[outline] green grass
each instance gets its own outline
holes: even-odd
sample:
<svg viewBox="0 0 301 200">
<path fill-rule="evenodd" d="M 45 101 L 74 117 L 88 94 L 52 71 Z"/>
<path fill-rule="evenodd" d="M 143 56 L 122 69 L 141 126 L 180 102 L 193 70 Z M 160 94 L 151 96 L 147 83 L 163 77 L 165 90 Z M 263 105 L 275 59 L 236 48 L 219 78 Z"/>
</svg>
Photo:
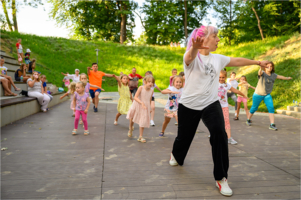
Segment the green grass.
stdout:
<svg viewBox="0 0 301 200">
<path fill-rule="evenodd" d="M 32 51 L 31 58 L 37 58 L 37 69 L 47 76 L 48 81 L 58 86 L 62 85 L 63 76 L 60 72 L 65 72 L 74 73 L 74 69 L 78 68 L 82 72 L 87 73 L 87 67 L 97 60 L 95 50 L 97 48 L 101 50 L 98 57 L 99 62 L 99 70 L 108 73 L 113 73 L 119 75 L 120 72 L 127 74 L 131 73 L 131 68 L 136 67 L 138 74 L 144 75 L 146 71 L 152 71 L 156 80 L 156 84 L 162 89 L 167 88 L 169 83 L 169 77 L 173 68 L 178 69 L 178 72 L 183 71 L 183 56 L 185 49 L 180 47 L 158 46 L 129 46 L 108 42 L 98 42 L 80 41 L 61 38 L 34 36 L 36 35 L 23 34 L 12 32 L 1 31 L 1 48 L 6 50 L 13 49 L 13 57 L 17 58 L 15 47 L 16 40 L 21 37 L 24 50 L 28 48 Z M 296 61 L 300 59 L 300 46 L 294 51 L 299 51 L 299 57 L 294 58 L 290 58 L 291 53 L 281 54 L 270 59 L 277 59 L 276 66 L 276 73 L 283 75 L 288 75 L 293 69 L 294 80 L 289 82 L 277 80 L 272 94 L 275 102 L 275 108 L 286 106 L 294 99 L 300 99 L 300 62 Z M 221 54 L 232 57 L 243 57 L 251 59 L 257 59 L 266 52 L 274 48 L 281 49 L 285 46 L 285 42 L 293 36 L 289 35 L 285 36 L 268 38 L 264 41 L 258 41 L 246 43 L 234 46 L 220 46 L 215 53 Z M 115 79 L 105 77 L 103 84 L 103 88 L 107 91 L 117 91 L 117 85 Z M 256 86 L 257 80 L 255 72 L 251 71 L 246 74 L 251 85 Z M 260 110 L 265 112 L 265 108 L 261 106 Z M 235 68 L 230 68 L 227 70 L 232 70 Z M 280 92 L 279 90 L 285 90 Z"/>
</svg>

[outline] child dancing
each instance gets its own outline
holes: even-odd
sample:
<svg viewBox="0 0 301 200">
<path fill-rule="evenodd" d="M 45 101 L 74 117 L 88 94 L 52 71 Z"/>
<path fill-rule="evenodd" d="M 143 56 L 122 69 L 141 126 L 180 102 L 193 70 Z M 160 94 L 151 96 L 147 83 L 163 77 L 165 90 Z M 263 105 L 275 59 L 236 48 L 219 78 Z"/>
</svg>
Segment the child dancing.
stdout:
<svg viewBox="0 0 301 200">
<path fill-rule="evenodd" d="M 169 97 L 164 109 L 164 114 L 165 118 L 162 127 L 162 132 L 158 135 L 161 137 L 165 136 L 164 135 L 164 132 L 167 126 L 172 118 L 175 118 L 178 123 L 177 111 L 178 109 L 178 103 L 182 94 L 183 86 L 184 81 L 182 76 L 178 75 L 173 78 L 173 80 L 172 85 L 174 86 L 169 87 L 161 92 L 163 94 L 169 94 Z"/>
<path fill-rule="evenodd" d="M 154 120 L 155 110 L 155 99 L 154 92 L 152 96 L 151 107 L 151 119 L 150 124 L 151 126 L 155 126 Z M 155 88 L 161 92 L 161 89 L 155 84 L 154 84 L 151 89 L 154 91 Z M 147 71 L 145 74 L 145 76 L 149 75 L 153 76 L 152 72 L 151 71 Z"/>
<path fill-rule="evenodd" d="M 81 115 L 84 125 L 84 130 L 85 128 L 84 135 L 88 135 L 89 133 L 88 129 L 87 116 L 88 111 L 90 104 L 90 99 L 89 94 L 85 92 L 85 83 L 81 82 L 77 82 L 76 85 L 76 92 L 73 98 L 73 110 L 75 111 L 74 130 L 72 131 L 72 135 L 76 135 L 77 133 L 78 125 L 80 117 Z"/>
<path fill-rule="evenodd" d="M 249 114 L 247 102 L 248 98 L 247 97 L 248 93 L 248 89 L 251 88 L 255 90 L 255 87 L 251 86 L 247 81 L 247 80 L 246 76 L 241 76 L 240 81 L 241 82 L 237 85 L 239 86 L 239 91 L 241 91 L 244 95 L 246 97 L 242 97 L 244 96 L 238 94 L 237 103 L 237 114 L 235 120 L 239 120 L 239 115 L 241 104 L 241 102 L 243 102 L 245 111 L 246 113 L 247 118 Z"/>
<path fill-rule="evenodd" d="M 259 82 L 258 80 L 257 86 L 253 95 L 253 103 L 246 123 L 250 126 L 251 124 L 251 119 L 254 113 L 257 111 L 258 107 L 262 100 L 263 100 L 267 107 L 269 113 L 270 123 L 269 129 L 277 131 L 276 125 L 274 123 L 274 109 L 272 96 L 269 94 L 272 92 L 273 88 L 274 81 L 277 79 L 285 80 L 289 80 L 293 79 L 290 77 L 286 77 L 279 75 L 275 74 L 275 67 L 273 62 L 270 62 L 267 66 L 266 68 L 262 67 L 259 69 L 258 74 Z"/>
<path fill-rule="evenodd" d="M 70 95 L 70 99 L 71 101 L 70 105 L 70 109 L 73 110 L 73 102 L 74 93 L 76 92 L 76 84 L 77 83 L 73 82 L 68 86 L 68 92 L 67 92 L 59 98 L 62 99 L 67 96 Z M 72 117 L 76 116 L 75 115 L 75 112 L 73 111 L 73 113 Z"/>
<path fill-rule="evenodd" d="M 173 68 L 175 69 L 172 69 L 172 76 L 170 76 L 169 83 L 170 81 L 170 86 L 172 86 L 173 80 L 173 79 L 177 74 L 177 69 Z"/>
<path fill-rule="evenodd" d="M 127 114 L 132 104 L 133 98 L 130 91 L 128 84 L 129 80 L 128 76 L 126 74 L 122 74 L 121 73 L 120 78 L 118 76 L 114 75 L 112 76 L 117 80 L 118 84 L 118 92 L 120 96 L 119 100 L 118 101 L 117 109 L 118 113 L 116 115 L 115 122 L 114 120 L 114 125 L 117 125 L 119 117 L 123 114 Z"/>
<path fill-rule="evenodd" d="M 132 128 L 134 123 L 140 124 L 139 125 L 139 130 L 140 134 L 138 140 L 140 142 L 145 143 L 146 141 L 143 137 L 143 132 L 145 127 L 149 128 L 150 124 L 151 101 L 152 98 L 153 90 L 150 88 L 154 85 L 155 81 L 154 77 L 150 75 L 144 77 L 143 81 L 144 85 L 139 87 L 137 92 L 135 95 L 134 100 L 127 114 L 127 119 L 129 119 L 130 120 L 129 127 L 128 137 L 132 137 L 133 128 L 132 130 Z"/>
<path fill-rule="evenodd" d="M 237 144 L 237 143 L 231 136 L 231 130 L 229 116 L 228 99 L 227 95 L 227 91 L 229 90 L 234 93 L 238 94 L 247 99 L 248 99 L 244 93 L 232 87 L 229 83 L 225 83 L 226 78 L 227 76 L 227 72 L 223 70 L 221 70 L 219 77 L 219 84 L 218 93 L 219 99 L 223 112 L 224 119 L 226 132 L 228 137 L 228 143 L 233 144 Z"/>
</svg>

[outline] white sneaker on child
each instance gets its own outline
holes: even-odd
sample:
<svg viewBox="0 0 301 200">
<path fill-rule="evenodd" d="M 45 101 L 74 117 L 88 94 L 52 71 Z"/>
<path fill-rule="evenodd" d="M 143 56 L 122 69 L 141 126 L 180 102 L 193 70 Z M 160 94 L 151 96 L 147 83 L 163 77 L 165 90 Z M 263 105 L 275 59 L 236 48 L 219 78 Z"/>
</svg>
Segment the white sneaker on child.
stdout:
<svg viewBox="0 0 301 200">
<path fill-rule="evenodd" d="M 177 166 L 178 164 L 174 157 L 172 153 L 171 154 L 171 155 L 169 163 L 171 166 Z"/>
<path fill-rule="evenodd" d="M 231 136 L 229 139 L 228 137 L 228 143 L 233 144 L 231 145 L 236 145 L 237 144 L 237 140 L 236 142 Z"/>
<path fill-rule="evenodd" d="M 224 177 L 222 180 L 218 181 L 216 181 L 216 185 L 218 189 L 219 188 L 221 194 L 225 196 L 232 196 L 233 193 L 227 182 L 227 179 Z"/>
<path fill-rule="evenodd" d="M 151 126 L 155 126 L 155 124 L 153 120 L 151 120 L 150 123 Z"/>
</svg>

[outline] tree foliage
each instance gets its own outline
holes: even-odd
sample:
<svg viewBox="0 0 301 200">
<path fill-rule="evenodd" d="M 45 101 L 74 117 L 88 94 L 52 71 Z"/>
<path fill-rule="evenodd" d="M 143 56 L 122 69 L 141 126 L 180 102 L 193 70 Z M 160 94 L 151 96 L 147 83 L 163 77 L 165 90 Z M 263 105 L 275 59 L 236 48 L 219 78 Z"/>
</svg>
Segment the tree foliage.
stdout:
<svg viewBox="0 0 301 200">
<path fill-rule="evenodd" d="M 145 33 L 147 37 L 147 44 L 154 44 L 163 45 L 170 44 L 170 42 L 178 42 L 184 40 L 185 36 L 184 25 L 185 8 L 183 0 L 174 0 L 160 1 L 146 0 L 141 9 L 145 16 L 143 20 L 144 21 Z M 186 1 L 187 5 L 187 31 L 190 32 L 195 28 L 200 26 L 201 20 L 206 16 L 209 3 L 206 1 Z"/>
<path fill-rule="evenodd" d="M 118 1 L 89 1 L 57 0 L 50 0 L 53 5 L 51 13 L 51 17 L 55 19 L 60 25 L 65 25 L 68 27 L 72 27 L 74 31 L 74 36 L 78 38 L 90 40 L 93 39 L 100 39 L 108 41 L 120 42 L 120 38 L 121 24 L 122 15 L 126 15 L 126 35 L 129 40 L 133 40 L 134 16 L 135 15 L 131 12 L 136 9 L 138 4 L 133 1 L 126 1 L 122 2 Z"/>
</svg>

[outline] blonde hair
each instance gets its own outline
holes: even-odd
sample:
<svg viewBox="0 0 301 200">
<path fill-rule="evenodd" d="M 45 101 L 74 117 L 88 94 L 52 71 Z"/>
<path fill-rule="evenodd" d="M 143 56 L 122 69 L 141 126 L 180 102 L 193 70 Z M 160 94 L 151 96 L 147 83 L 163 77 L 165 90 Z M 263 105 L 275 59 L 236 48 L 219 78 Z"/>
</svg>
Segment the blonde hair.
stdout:
<svg viewBox="0 0 301 200">
<path fill-rule="evenodd" d="M 76 89 L 76 83 L 75 82 L 71 82 L 69 86 L 68 87 L 69 92 L 70 94 L 74 94 L 74 93 Z"/>
<path fill-rule="evenodd" d="M 87 84 L 81 81 L 80 81 L 75 84 L 80 84 L 84 89 L 86 85 Z"/>
<path fill-rule="evenodd" d="M 33 78 L 34 73 L 37 73 L 38 75 L 38 80 L 40 83 L 41 78 L 39 73 L 37 71 L 33 71 L 31 77 L 32 80 L 35 80 L 34 76 Z"/>
<path fill-rule="evenodd" d="M 88 78 L 87 74 L 83 73 L 82 72 L 79 76 L 79 80 L 81 80 L 81 76 L 86 76 L 88 82 Z"/>
<path fill-rule="evenodd" d="M 173 87 L 175 82 L 175 81 L 178 77 L 182 82 L 182 86 L 179 88 L 182 88 L 184 84 L 183 85 L 184 81 L 184 80 L 182 76 L 178 75 L 177 75 L 173 78 L 172 85 Z"/>
<path fill-rule="evenodd" d="M 124 74 L 123 73 L 120 77 L 120 82 L 125 75 L 128 79 L 129 79 L 128 75 Z M 128 87 L 128 82 L 126 84 Z"/>
<path fill-rule="evenodd" d="M 152 80 L 150 81 L 154 84 L 155 84 L 155 80 L 153 76 L 152 75 L 148 75 L 144 77 L 143 81 L 147 82 L 150 78 Z"/>
</svg>

